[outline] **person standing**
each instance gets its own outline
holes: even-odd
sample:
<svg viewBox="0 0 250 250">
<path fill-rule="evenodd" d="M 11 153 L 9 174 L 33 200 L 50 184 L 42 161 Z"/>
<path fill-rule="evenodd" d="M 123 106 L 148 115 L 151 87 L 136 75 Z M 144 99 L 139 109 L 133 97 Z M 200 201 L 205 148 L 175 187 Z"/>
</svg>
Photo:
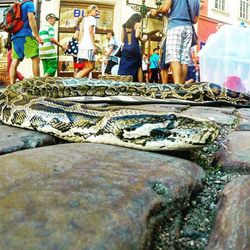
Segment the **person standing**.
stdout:
<svg viewBox="0 0 250 250">
<path fill-rule="evenodd" d="M 190 58 L 190 51 L 192 39 L 192 24 L 196 23 L 198 19 L 200 6 L 200 0 L 165 0 L 164 4 L 160 6 L 160 8 L 156 10 L 151 10 L 150 14 L 154 17 L 161 13 L 168 15 L 168 25 L 166 47 L 166 59 L 165 63 L 169 63 L 170 61 L 174 82 L 174 83 L 179 84 L 185 83 L 186 78 L 188 70 L 188 65 Z M 191 16 L 191 21 L 189 15 L 189 9 Z"/>
<path fill-rule="evenodd" d="M 114 35 L 114 32 L 112 31 L 108 31 L 107 34 L 107 38 L 109 41 L 108 47 L 108 51 L 106 56 L 107 60 L 107 65 L 105 71 L 106 74 L 111 74 L 111 71 L 114 66 L 118 64 L 118 57 L 115 56 L 116 51 L 118 48 L 118 43 Z"/>
<path fill-rule="evenodd" d="M 97 49 L 95 45 L 95 34 L 96 22 L 96 18 L 99 13 L 99 11 L 96 5 L 90 5 L 87 9 L 87 15 L 82 22 L 82 26 L 80 30 L 80 37 L 81 37 L 79 45 L 78 60 L 80 62 L 84 61 L 84 68 L 81 70 L 76 74 L 76 78 L 81 78 L 87 76 L 88 76 L 88 74 L 94 70 L 95 66 L 95 56 L 97 53 Z"/>
<path fill-rule="evenodd" d="M 73 57 L 73 65 L 74 71 L 73 76 L 76 77 L 77 73 L 84 68 L 84 62 L 78 62 L 78 58 L 77 58 L 79 46 L 80 33 L 79 35 L 80 29 L 80 25 L 83 19 L 83 17 L 79 17 L 75 28 L 76 28 L 75 32 L 69 42 L 67 46 L 66 46 L 67 48 L 64 53 Z"/>
<path fill-rule="evenodd" d="M 50 13 L 46 15 L 46 24 L 42 26 L 39 32 L 40 37 L 42 38 L 44 43 L 43 44 L 39 46 L 39 52 L 40 58 L 42 61 L 43 66 L 44 74 L 46 77 L 51 76 L 55 76 L 55 74 L 57 70 L 58 62 L 58 58 L 56 49 L 54 45 L 56 45 L 60 47 L 64 50 L 66 50 L 66 47 L 60 44 L 55 38 L 55 31 L 53 26 L 55 25 L 56 21 L 59 21 L 59 18 L 54 15 L 56 14 Z"/>
<path fill-rule="evenodd" d="M 187 83 L 194 82 L 197 80 L 196 77 L 196 73 L 197 75 L 198 69 L 197 58 L 195 52 L 195 48 L 193 47 L 191 47 L 190 52 L 190 61 L 188 65 L 188 71 L 187 75 L 186 80 Z"/>
<path fill-rule="evenodd" d="M 159 55 L 159 48 L 155 48 L 153 49 L 153 53 L 150 57 L 150 65 L 151 75 L 150 82 L 153 83 L 158 83 L 158 79 L 159 65 L 160 58 Z"/>
<path fill-rule="evenodd" d="M 140 14 L 135 13 L 128 19 L 126 23 L 123 24 L 122 29 L 122 35 L 121 40 L 124 45 L 123 45 L 121 58 L 118 71 L 118 75 L 129 75 L 133 76 L 133 81 L 136 81 L 143 82 L 142 63 L 142 57 L 141 50 L 139 44 L 139 42 L 141 34 L 141 25 L 140 23 L 142 18 Z"/>
<path fill-rule="evenodd" d="M 4 47 L 5 47 L 6 50 L 7 48 L 7 71 L 10 76 L 10 69 L 12 61 L 12 48 L 11 35 L 9 32 L 8 36 L 7 41 Z M 24 79 L 24 76 L 18 71 L 16 71 L 16 78 L 20 81 Z"/>
<path fill-rule="evenodd" d="M 35 8 L 32 0 L 25 2 L 21 5 L 21 19 L 23 20 L 24 24 L 21 30 L 16 33 L 12 35 L 12 61 L 10 69 L 10 85 L 15 83 L 17 68 L 20 63 L 24 58 L 24 57 L 32 59 L 32 70 L 34 76 L 40 76 L 39 63 L 39 52 L 38 43 L 42 44 L 43 42 L 41 38 L 38 33 L 35 16 Z M 19 2 L 23 2 L 23 0 L 19 0 Z"/>
<path fill-rule="evenodd" d="M 144 52 L 142 59 L 142 66 L 143 76 L 143 80 L 147 83 L 149 83 L 148 68 L 149 62 L 148 57 Z"/>
</svg>

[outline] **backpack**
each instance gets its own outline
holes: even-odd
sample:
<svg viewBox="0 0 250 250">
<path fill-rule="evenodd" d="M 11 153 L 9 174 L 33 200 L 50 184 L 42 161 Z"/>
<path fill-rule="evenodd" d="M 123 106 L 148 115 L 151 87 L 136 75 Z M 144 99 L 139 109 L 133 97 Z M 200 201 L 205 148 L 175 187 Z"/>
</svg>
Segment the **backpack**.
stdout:
<svg viewBox="0 0 250 250">
<path fill-rule="evenodd" d="M 21 18 L 21 5 L 26 2 L 30 1 L 32 0 L 24 0 L 21 2 L 18 1 L 16 2 L 8 8 L 4 10 L 3 15 L 3 22 L 0 24 L 0 28 L 3 28 L 6 32 L 14 34 L 21 30 L 24 24 L 24 22 Z"/>
</svg>

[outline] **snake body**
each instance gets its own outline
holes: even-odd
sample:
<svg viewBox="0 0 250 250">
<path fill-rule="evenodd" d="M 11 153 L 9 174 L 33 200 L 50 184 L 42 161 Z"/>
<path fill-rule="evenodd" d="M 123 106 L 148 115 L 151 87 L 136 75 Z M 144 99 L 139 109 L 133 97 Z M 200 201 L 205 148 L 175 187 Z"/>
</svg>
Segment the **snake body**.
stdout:
<svg viewBox="0 0 250 250">
<path fill-rule="evenodd" d="M 52 134 L 58 137 L 71 142 L 93 142 L 117 145 L 139 149 L 152 151 L 165 150 L 184 150 L 206 145 L 216 139 L 218 135 L 218 128 L 216 124 L 212 122 L 200 119 L 196 119 L 186 116 L 171 113 L 169 114 L 128 109 L 112 110 L 94 106 L 57 99 L 63 97 L 86 96 L 116 96 L 120 95 L 124 96 L 144 96 L 159 99 L 173 98 L 179 100 L 190 101 L 203 104 L 208 101 L 229 103 L 235 105 L 248 106 L 250 102 L 250 97 L 246 94 L 234 92 L 223 88 L 218 85 L 210 83 L 203 83 L 187 85 L 162 84 L 148 84 L 121 82 L 102 80 L 66 78 L 49 78 L 39 77 L 37 78 L 29 78 L 10 86 L 3 91 L 0 96 L 0 120 L 4 123 L 8 125 L 26 128 Z"/>
</svg>

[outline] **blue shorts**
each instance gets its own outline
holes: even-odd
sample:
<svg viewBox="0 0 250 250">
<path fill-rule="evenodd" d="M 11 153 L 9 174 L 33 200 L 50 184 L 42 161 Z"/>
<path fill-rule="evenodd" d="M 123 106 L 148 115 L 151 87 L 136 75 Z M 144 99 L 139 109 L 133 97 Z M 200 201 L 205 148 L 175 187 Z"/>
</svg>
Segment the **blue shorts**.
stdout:
<svg viewBox="0 0 250 250">
<path fill-rule="evenodd" d="M 38 43 L 34 37 L 30 36 L 25 36 L 27 37 L 18 37 L 13 39 L 12 44 L 12 58 L 15 59 L 23 60 L 24 57 L 29 58 L 35 57 L 39 56 L 39 48 Z"/>
</svg>

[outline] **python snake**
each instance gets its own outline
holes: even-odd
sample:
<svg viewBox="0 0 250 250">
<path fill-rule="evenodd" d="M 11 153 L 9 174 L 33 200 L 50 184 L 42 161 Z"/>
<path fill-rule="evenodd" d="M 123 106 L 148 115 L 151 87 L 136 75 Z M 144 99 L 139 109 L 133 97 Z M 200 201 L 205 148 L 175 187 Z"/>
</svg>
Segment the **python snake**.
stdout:
<svg viewBox="0 0 250 250">
<path fill-rule="evenodd" d="M 4 124 L 31 129 L 51 134 L 68 141 L 73 142 L 92 142 L 110 144 L 151 151 L 168 150 L 183 150 L 190 149 L 205 145 L 215 140 L 218 135 L 218 126 L 214 123 L 209 121 L 171 113 L 170 114 L 128 109 L 112 110 L 80 103 L 56 99 L 63 97 L 86 96 L 145 96 L 158 99 L 165 99 L 170 98 L 201 103 L 205 103 L 208 101 L 229 103 L 235 105 L 247 106 L 250 102 L 250 98 L 248 95 L 231 91 L 223 88 L 218 85 L 209 83 L 203 83 L 186 85 L 164 84 L 147 84 L 127 82 L 119 82 L 107 80 L 102 80 L 66 78 L 38 77 L 36 78 L 29 78 L 8 87 L 0 94 L 0 119 Z"/>
</svg>

